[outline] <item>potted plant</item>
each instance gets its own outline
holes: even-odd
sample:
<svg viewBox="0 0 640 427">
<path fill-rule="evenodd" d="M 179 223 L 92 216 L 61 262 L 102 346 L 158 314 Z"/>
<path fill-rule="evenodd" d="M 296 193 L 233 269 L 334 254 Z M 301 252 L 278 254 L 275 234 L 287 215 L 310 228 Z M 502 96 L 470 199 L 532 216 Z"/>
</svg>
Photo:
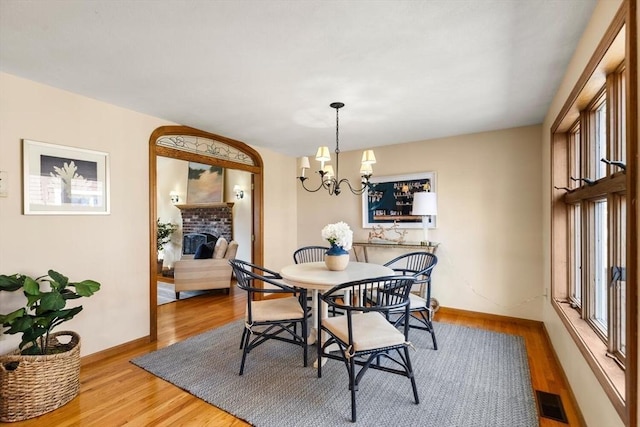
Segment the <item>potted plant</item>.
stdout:
<svg viewBox="0 0 640 427">
<path fill-rule="evenodd" d="M 158 217 L 157 222 L 157 240 L 158 262 L 158 268 L 157 272 L 160 273 L 162 272 L 163 259 L 161 256 L 165 244 L 169 242 L 173 233 L 178 229 L 178 225 L 170 222 L 162 223 Z"/>
<path fill-rule="evenodd" d="M 0 291 L 14 292 L 22 289 L 27 301 L 24 306 L 7 314 L 0 314 L 0 323 L 3 328 L 2 334 L 22 334 L 21 341 L 16 351 L 0 356 L 0 422 L 11 422 L 32 418 L 51 411 L 67 403 L 75 397 L 79 390 L 80 356 L 80 338 L 77 333 L 69 331 L 52 332 L 54 328 L 69 320 L 83 310 L 82 305 L 66 309 L 66 301 L 91 296 L 100 289 L 100 283 L 92 280 L 84 280 L 80 282 L 70 282 L 67 277 L 53 270 L 49 270 L 47 275 L 35 278 L 20 274 L 0 275 Z"/>
</svg>

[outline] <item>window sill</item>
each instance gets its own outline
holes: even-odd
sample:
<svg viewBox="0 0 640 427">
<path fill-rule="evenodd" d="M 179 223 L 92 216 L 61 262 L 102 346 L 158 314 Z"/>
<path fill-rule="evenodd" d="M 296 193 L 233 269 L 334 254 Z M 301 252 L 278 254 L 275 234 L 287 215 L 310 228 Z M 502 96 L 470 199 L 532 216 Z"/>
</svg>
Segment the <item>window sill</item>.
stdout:
<svg viewBox="0 0 640 427">
<path fill-rule="evenodd" d="M 557 301 L 553 301 L 553 305 L 598 380 L 620 416 L 624 419 L 626 414 L 625 407 L 625 371 L 611 358 L 606 356 L 607 349 L 604 343 L 591 328 L 586 321 L 580 318 L 578 311 L 572 308 L 569 304 Z"/>
</svg>

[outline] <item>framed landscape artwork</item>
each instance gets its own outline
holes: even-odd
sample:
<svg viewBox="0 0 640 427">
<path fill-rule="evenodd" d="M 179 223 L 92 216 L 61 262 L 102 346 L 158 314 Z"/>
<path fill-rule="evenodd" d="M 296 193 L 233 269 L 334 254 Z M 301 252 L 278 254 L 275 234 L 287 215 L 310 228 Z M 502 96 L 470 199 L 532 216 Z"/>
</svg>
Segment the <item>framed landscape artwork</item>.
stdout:
<svg viewBox="0 0 640 427">
<path fill-rule="evenodd" d="M 224 178 L 224 169 L 219 166 L 214 166 L 193 162 L 189 162 L 188 171 L 187 196 L 187 204 L 196 204 L 219 203 L 223 201 Z"/>
<path fill-rule="evenodd" d="M 104 152 L 71 147 L 24 139 L 23 144 L 23 190 L 24 214 L 79 214 L 83 215 L 98 214 L 109 214 L 109 154 Z"/>
<path fill-rule="evenodd" d="M 362 196 L 362 208 L 363 228 L 372 228 L 378 225 L 389 225 L 398 224 L 398 228 L 422 228 L 422 217 L 411 215 L 414 193 L 425 191 L 436 192 L 436 172 L 423 172 L 413 174 L 377 177 L 373 177 L 369 180 L 373 185 Z M 436 216 L 430 216 L 428 228 L 436 228 Z"/>
</svg>

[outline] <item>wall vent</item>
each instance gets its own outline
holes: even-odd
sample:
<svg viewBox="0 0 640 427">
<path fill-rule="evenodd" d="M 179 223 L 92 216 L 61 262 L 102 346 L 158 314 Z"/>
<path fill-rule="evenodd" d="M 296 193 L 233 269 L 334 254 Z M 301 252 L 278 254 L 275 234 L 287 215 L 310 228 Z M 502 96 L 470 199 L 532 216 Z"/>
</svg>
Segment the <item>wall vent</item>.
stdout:
<svg viewBox="0 0 640 427">
<path fill-rule="evenodd" d="M 556 394 L 536 390 L 536 394 L 539 412 L 540 416 L 562 422 L 568 424 L 568 420 L 566 416 L 560 396 Z"/>
</svg>

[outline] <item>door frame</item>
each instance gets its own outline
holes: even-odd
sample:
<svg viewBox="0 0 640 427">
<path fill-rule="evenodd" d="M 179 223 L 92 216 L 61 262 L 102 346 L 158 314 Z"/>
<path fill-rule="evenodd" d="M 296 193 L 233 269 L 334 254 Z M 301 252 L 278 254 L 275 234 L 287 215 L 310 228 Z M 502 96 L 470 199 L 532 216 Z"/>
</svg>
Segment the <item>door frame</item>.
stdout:
<svg viewBox="0 0 640 427">
<path fill-rule="evenodd" d="M 252 176 L 251 180 L 252 204 L 252 239 L 251 256 L 252 262 L 259 265 L 263 265 L 263 205 L 263 185 L 264 179 L 262 158 L 258 152 L 243 142 L 185 126 L 161 126 L 152 132 L 149 142 L 149 279 L 150 329 L 149 336 L 151 342 L 157 341 L 157 243 L 156 235 L 157 231 L 157 157 L 159 156 L 206 164 L 250 172 Z M 234 148 L 250 158 L 253 164 L 242 163 L 198 153 L 186 151 L 157 144 L 159 137 L 170 136 L 179 135 L 201 137 L 222 143 Z"/>
</svg>

